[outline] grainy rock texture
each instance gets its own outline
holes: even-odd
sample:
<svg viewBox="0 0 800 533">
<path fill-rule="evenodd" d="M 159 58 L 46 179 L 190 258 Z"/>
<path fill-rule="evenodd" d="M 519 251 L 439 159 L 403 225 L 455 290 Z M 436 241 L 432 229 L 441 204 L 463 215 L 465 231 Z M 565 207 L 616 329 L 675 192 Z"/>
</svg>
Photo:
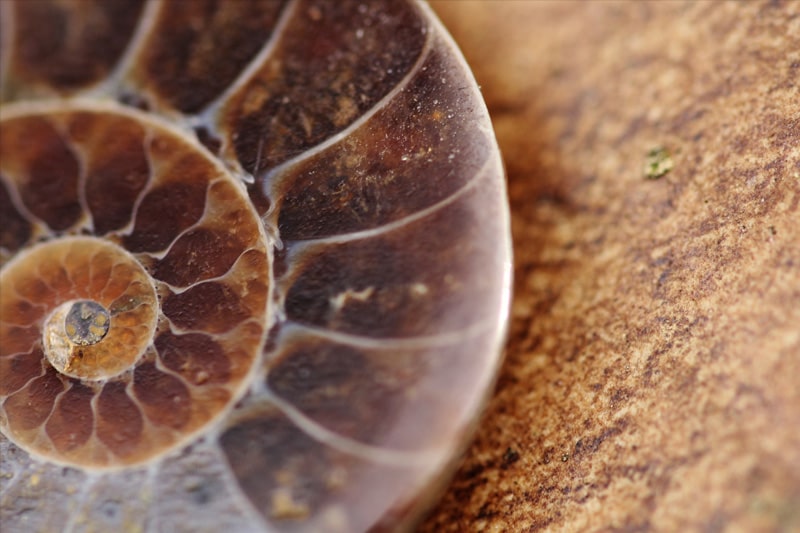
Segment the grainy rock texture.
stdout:
<svg viewBox="0 0 800 533">
<path fill-rule="evenodd" d="M 493 116 L 508 170 L 516 260 L 516 285 L 506 363 L 477 439 L 444 499 L 420 531 L 800 531 L 800 2 L 609 2 L 575 3 L 443 1 L 433 4 L 473 65 Z M 673 168 L 663 176 L 645 169 L 650 151 L 655 149 Z"/>
</svg>

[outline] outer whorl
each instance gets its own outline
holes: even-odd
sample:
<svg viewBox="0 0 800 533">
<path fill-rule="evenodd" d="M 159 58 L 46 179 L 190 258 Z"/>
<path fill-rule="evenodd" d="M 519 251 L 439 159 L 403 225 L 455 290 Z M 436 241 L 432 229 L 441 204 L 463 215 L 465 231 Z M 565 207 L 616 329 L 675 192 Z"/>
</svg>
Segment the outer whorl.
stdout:
<svg viewBox="0 0 800 533">
<path fill-rule="evenodd" d="M 12 530 L 266 530 L 351 531 L 408 526 L 428 503 L 469 434 L 496 373 L 506 318 L 510 262 L 508 218 L 500 159 L 482 99 L 462 58 L 427 7 L 412 2 L 236 1 L 56 1 L 3 3 L 0 39 L 0 214 L 0 338 L 1 519 Z"/>
</svg>

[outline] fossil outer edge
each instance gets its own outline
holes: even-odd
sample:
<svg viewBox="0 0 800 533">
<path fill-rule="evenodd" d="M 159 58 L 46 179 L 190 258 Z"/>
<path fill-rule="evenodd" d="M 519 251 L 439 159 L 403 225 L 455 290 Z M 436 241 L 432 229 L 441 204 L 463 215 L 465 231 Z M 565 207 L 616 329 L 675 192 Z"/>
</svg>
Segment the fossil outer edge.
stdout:
<svg viewBox="0 0 800 533">
<path fill-rule="evenodd" d="M 432 500 L 473 428 L 499 366 L 510 291 L 510 237 L 502 166 L 489 119 L 476 84 L 455 45 L 426 6 L 415 2 L 267 1 L 6 2 L 0 3 L 0 396 L 0 520 L 9 531 L 219 531 L 375 531 L 407 528 Z"/>
</svg>

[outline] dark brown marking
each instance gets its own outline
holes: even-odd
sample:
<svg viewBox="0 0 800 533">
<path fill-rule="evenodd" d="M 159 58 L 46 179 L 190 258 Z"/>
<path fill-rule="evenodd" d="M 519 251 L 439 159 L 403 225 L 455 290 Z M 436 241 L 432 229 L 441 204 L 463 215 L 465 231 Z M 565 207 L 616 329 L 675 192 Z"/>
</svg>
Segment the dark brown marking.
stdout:
<svg viewBox="0 0 800 533">
<path fill-rule="evenodd" d="M 121 120 L 97 116 L 97 119 L 111 122 L 110 126 L 104 127 L 102 139 L 95 139 L 103 145 L 89 146 L 89 159 L 87 167 L 86 199 L 93 218 L 95 235 L 104 235 L 110 231 L 122 228 L 130 222 L 135 201 L 146 185 L 150 171 L 143 144 L 143 131 L 133 121 L 126 119 Z"/>
<path fill-rule="evenodd" d="M 133 391 L 139 401 L 143 404 L 145 415 L 149 421 L 158 426 L 166 426 L 177 430 L 183 428 L 191 418 L 191 396 L 187 387 L 177 378 L 159 371 L 153 363 L 145 363 L 136 368 L 134 375 Z"/>
<path fill-rule="evenodd" d="M 193 333 L 182 335 L 176 335 L 170 332 L 164 332 L 155 339 L 155 346 L 164 365 L 168 368 L 183 376 L 192 384 L 199 385 L 218 383 L 225 383 L 229 380 L 231 372 L 231 363 L 220 345 L 207 335 Z"/>
<path fill-rule="evenodd" d="M 280 201 L 278 225 L 283 240 L 307 239 L 374 228 L 412 214 L 450 196 L 478 173 L 494 148 L 489 134 L 464 125 L 474 120 L 474 114 L 462 111 L 472 93 L 452 90 L 459 82 L 460 72 L 446 69 L 453 60 L 447 52 L 432 52 L 407 88 L 352 134 L 327 150 L 290 170 L 281 180 L 274 195 Z"/>
<path fill-rule="evenodd" d="M 108 74 L 120 57 L 134 31 L 143 6 L 143 0 L 85 0 L 73 2 L 35 0 L 13 2 L 13 10 L 15 30 L 14 53 L 11 63 L 12 73 L 16 79 L 30 85 L 45 84 L 62 93 L 69 93 L 99 81 Z"/>
<path fill-rule="evenodd" d="M 240 296 L 224 283 L 218 282 L 206 282 L 195 286 L 181 293 L 171 294 L 163 301 L 163 313 L 178 327 L 184 329 L 198 329 L 215 333 L 228 331 L 251 316 L 242 302 Z"/>
<path fill-rule="evenodd" d="M 42 374 L 43 370 L 42 363 L 44 356 L 40 348 L 36 348 L 30 352 L 25 354 L 20 354 L 10 357 L 0 357 L 0 395 L 8 396 L 19 390 L 32 379 Z"/>
<path fill-rule="evenodd" d="M 167 183 L 148 192 L 135 215 L 135 227 L 133 233 L 124 239 L 125 248 L 133 252 L 152 252 L 164 250 L 177 237 L 179 233 L 194 224 L 201 217 L 204 207 L 207 183 L 186 180 L 188 181 Z"/>
<path fill-rule="evenodd" d="M 136 405 L 127 394 L 124 383 L 116 382 L 110 382 L 105 385 L 97 401 L 97 414 L 96 433 L 98 437 L 110 450 L 114 454 L 120 457 L 124 457 L 137 451 L 140 447 L 139 442 L 143 429 L 143 421 L 141 413 Z"/>
<path fill-rule="evenodd" d="M 299 322 L 369 336 L 407 336 L 462 329 L 486 317 L 484 306 L 497 309 L 502 293 L 502 272 L 505 268 L 504 257 L 496 255 L 497 243 L 493 240 L 503 222 L 501 216 L 487 207 L 500 204 L 491 196 L 501 194 L 490 180 L 482 180 L 469 193 L 429 216 L 392 231 L 369 238 L 321 246 L 295 263 L 286 277 L 294 280 L 287 293 L 285 307 L 288 317 Z"/>
<path fill-rule="evenodd" d="M 167 2 L 161 11 L 137 65 L 136 77 L 138 83 L 153 91 L 171 107 L 186 113 L 198 112 L 228 87 L 267 42 L 284 5 L 285 1 L 241 0 L 193 0 L 189 2 Z"/>
<path fill-rule="evenodd" d="M 18 184 L 22 201 L 28 210 L 46 223 L 52 229 L 58 231 L 68 229 L 77 222 L 81 212 L 81 207 L 78 200 L 78 185 L 79 163 L 62 136 L 48 120 L 35 116 L 30 116 L 22 119 L 7 121 L 0 130 L 0 151 L 2 155 L 4 167 L 14 165 L 19 175 L 13 177 Z"/>
<path fill-rule="evenodd" d="M 409 385 L 408 377 L 399 372 L 394 376 L 387 376 L 385 371 L 375 366 L 369 358 L 348 346 L 328 344 L 321 342 L 309 342 L 297 346 L 284 355 L 270 371 L 267 380 L 268 385 L 273 391 L 312 418 L 339 434 L 365 442 L 375 442 L 391 427 L 402 405 L 405 388 Z"/>
<path fill-rule="evenodd" d="M 210 152 L 215 156 L 219 156 L 222 143 L 220 139 L 214 135 L 204 126 L 197 126 L 194 130 L 199 142 Z"/>
<path fill-rule="evenodd" d="M 244 252 L 245 247 L 233 234 L 207 228 L 202 227 L 188 231 L 180 237 L 164 258 L 156 262 L 152 272 L 154 277 L 175 286 L 184 287 L 208 279 L 220 276 L 228 271 L 237 259 Z"/>
<path fill-rule="evenodd" d="M 7 183 L 5 178 L 0 173 L 0 247 L 5 249 L 13 254 L 29 240 L 32 232 L 31 223 L 17 209 L 12 202 Z"/>
<path fill-rule="evenodd" d="M 0 348 L 0 357 L 16 354 L 27 353 L 41 340 L 41 328 L 37 325 L 27 327 L 17 326 L 4 326 L 3 327 L 2 345 Z"/>
<path fill-rule="evenodd" d="M 63 394 L 58 401 L 52 415 L 47 422 L 45 428 L 48 435 L 59 452 L 65 453 L 81 446 L 88 441 L 92 434 L 94 417 L 90 402 L 94 395 L 94 391 L 76 380 L 72 380 L 70 389 Z"/>
<path fill-rule="evenodd" d="M 306 1 L 298 3 L 298 15 L 287 26 L 275 51 L 258 73 L 231 101 L 224 113 L 223 121 L 227 124 L 235 143 L 236 156 L 247 171 L 256 175 L 317 144 L 349 125 L 377 102 L 403 78 L 420 54 L 424 40 L 422 22 L 409 4 L 384 1 L 346 3 L 330 0 L 315 3 L 311 8 Z M 304 14 L 312 8 L 320 16 L 309 18 Z"/>
<path fill-rule="evenodd" d="M 39 427 L 52 412 L 57 395 L 64 390 L 64 386 L 57 374 L 56 370 L 48 366 L 45 375 L 36 378 L 25 387 L 6 399 L 3 405 L 7 414 L 9 426 L 13 429 L 30 430 Z"/>
</svg>

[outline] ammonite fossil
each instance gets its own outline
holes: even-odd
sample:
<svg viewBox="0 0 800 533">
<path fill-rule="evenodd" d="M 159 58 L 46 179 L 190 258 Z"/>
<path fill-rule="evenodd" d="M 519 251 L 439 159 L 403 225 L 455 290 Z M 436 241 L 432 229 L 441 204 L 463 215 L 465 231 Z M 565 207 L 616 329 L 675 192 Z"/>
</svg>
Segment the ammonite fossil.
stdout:
<svg viewBox="0 0 800 533">
<path fill-rule="evenodd" d="M 494 380 L 503 335 L 510 284 L 508 215 L 499 153 L 479 91 L 456 47 L 425 5 L 407 1 L 37 0 L 0 3 L 0 262 L 0 506 L 3 531 L 349 531 L 392 529 L 413 523 L 452 465 Z"/>
</svg>

